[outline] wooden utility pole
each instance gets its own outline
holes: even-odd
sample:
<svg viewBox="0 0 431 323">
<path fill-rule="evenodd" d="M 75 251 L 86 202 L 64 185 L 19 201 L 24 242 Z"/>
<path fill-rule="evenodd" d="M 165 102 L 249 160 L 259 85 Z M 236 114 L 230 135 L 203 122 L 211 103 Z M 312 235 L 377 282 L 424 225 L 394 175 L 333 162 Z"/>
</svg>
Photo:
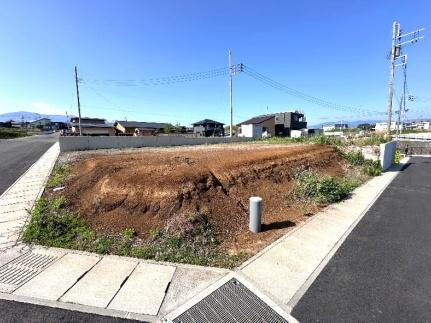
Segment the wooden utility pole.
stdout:
<svg viewBox="0 0 431 323">
<path fill-rule="evenodd" d="M 76 85 L 77 101 L 78 109 L 79 123 L 78 121 L 79 127 L 79 135 L 82 136 L 81 118 L 80 100 L 79 93 L 79 84 L 78 86 L 79 81 L 78 80 L 77 68 L 75 65 L 75 81 Z"/>
</svg>

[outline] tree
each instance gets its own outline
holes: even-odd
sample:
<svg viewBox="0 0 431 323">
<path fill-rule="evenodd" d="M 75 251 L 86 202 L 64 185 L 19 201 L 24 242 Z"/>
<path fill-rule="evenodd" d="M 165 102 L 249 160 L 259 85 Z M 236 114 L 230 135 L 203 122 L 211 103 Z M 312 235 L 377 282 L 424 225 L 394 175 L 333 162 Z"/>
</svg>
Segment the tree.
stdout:
<svg viewBox="0 0 431 323">
<path fill-rule="evenodd" d="M 166 125 L 165 123 L 164 129 L 164 133 L 168 134 L 172 132 L 173 128 L 174 128 L 172 124 L 168 123 Z"/>
</svg>

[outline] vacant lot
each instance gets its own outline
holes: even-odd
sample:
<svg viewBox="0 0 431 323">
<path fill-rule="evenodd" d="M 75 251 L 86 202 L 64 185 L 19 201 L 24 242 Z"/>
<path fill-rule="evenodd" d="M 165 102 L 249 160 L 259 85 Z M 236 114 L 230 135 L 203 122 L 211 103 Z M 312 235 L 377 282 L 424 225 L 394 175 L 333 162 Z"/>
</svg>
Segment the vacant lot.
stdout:
<svg viewBox="0 0 431 323">
<path fill-rule="evenodd" d="M 252 253 L 273 241 L 306 215 L 317 211 L 312 208 L 305 211 L 302 202 L 293 200 L 291 195 L 295 173 L 304 168 L 313 170 L 318 174 L 339 177 L 344 175 L 347 167 L 343 158 L 329 146 L 311 145 L 286 146 L 282 147 L 237 145 L 232 147 L 224 146 L 208 149 L 208 147 L 157 150 L 139 153 L 87 156 L 74 163 L 63 194 L 69 207 L 79 212 L 87 224 L 97 232 L 105 234 L 117 234 L 132 228 L 142 240 L 153 239 L 158 232 L 169 232 L 173 234 L 184 229 L 190 220 L 199 215 L 205 217 L 219 243 L 218 248 L 230 252 L 246 251 Z M 255 235 L 248 232 L 248 198 L 256 195 L 264 198 L 263 232 Z"/>
</svg>

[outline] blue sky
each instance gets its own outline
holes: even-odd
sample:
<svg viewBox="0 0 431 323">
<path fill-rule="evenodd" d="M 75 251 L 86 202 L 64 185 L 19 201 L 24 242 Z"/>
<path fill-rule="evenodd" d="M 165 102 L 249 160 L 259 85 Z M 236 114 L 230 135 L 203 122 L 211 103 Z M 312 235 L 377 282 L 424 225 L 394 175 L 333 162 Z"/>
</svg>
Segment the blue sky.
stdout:
<svg viewBox="0 0 431 323">
<path fill-rule="evenodd" d="M 121 119 L 169 122 L 187 124 L 207 117 L 228 123 L 228 81 L 226 76 L 191 82 L 154 86 L 122 87 L 91 81 L 96 79 L 135 80 L 204 71 L 227 66 L 227 51 L 232 49 L 234 63 L 242 63 L 278 81 L 302 92 L 340 104 L 380 111 L 386 110 L 389 63 L 386 56 L 390 48 L 392 20 L 398 20 L 406 32 L 421 27 L 426 27 L 425 36 L 430 34 L 431 1 L 259 1 L 192 1 L 96 0 L 90 1 L 2 0 L 0 4 L 0 113 L 21 110 L 43 113 L 77 113 L 73 69 L 77 64 L 80 77 L 87 82 L 80 85 L 83 116 L 105 117 L 109 120 Z M 245 73 L 234 76 L 234 123 L 259 114 L 296 109 L 304 111 L 310 123 L 370 118 L 374 116 L 324 108 L 263 85 Z M 430 117 L 431 97 L 430 85 L 431 65 L 431 35 L 421 42 L 404 49 L 409 56 L 408 77 L 409 92 L 419 98 L 410 105 L 409 117 Z M 401 95 L 401 69 L 396 70 L 396 93 Z"/>
</svg>

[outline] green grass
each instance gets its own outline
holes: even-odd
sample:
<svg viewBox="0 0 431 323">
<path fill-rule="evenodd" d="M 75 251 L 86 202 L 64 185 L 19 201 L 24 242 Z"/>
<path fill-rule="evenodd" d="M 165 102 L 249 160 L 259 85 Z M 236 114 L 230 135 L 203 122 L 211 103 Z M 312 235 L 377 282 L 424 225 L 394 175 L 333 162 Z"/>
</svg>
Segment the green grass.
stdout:
<svg viewBox="0 0 431 323">
<path fill-rule="evenodd" d="M 47 188 L 53 188 L 61 186 L 65 181 L 70 173 L 70 166 L 66 164 L 56 164 L 53 170 L 47 183 Z"/>
<path fill-rule="evenodd" d="M 317 135 L 318 136 L 302 137 L 297 138 L 281 137 L 274 137 L 261 139 L 254 141 L 254 143 L 275 144 L 295 144 L 299 143 L 310 144 L 322 144 L 334 146 L 342 146 L 343 142 L 339 139 L 331 136 Z"/>
<path fill-rule="evenodd" d="M 8 139 L 15 138 L 24 137 L 29 135 L 26 130 L 27 129 L 13 128 L 8 128 L 0 127 L 0 139 Z"/>
<path fill-rule="evenodd" d="M 87 226 L 77 213 L 71 212 L 67 207 L 67 202 L 63 195 L 48 199 L 44 198 L 39 198 L 33 209 L 30 221 L 23 232 L 23 242 L 31 244 L 38 244 L 53 247 L 76 249 L 103 254 L 113 254 L 162 261 L 231 268 L 237 266 L 251 255 L 241 252 L 232 255 L 218 249 L 218 242 L 206 217 L 200 214 L 195 214 L 187 219 L 181 226 L 181 231 L 178 227 L 175 233 L 165 229 L 155 228 L 151 230 L 151 240 L 141 240 L 132 228 L 124 229 L 121 235 L 113 235 L 99 234 Z"/>
</svg>

